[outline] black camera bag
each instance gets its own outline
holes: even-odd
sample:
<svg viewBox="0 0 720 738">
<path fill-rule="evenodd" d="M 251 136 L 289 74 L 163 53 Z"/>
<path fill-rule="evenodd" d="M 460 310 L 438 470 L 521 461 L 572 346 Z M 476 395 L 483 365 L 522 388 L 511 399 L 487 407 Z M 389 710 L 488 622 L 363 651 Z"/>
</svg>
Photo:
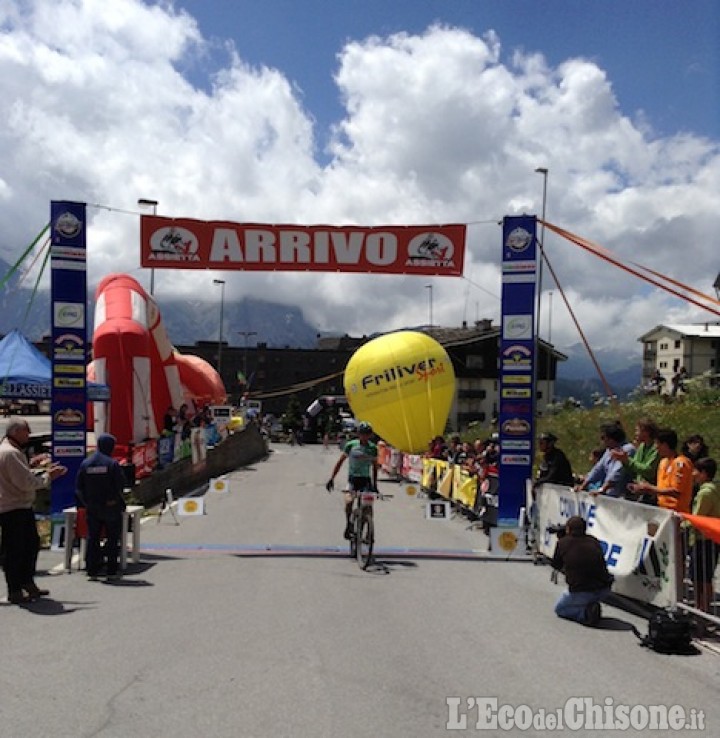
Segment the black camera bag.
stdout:
<svg viewBox="0 0 720 738">
<path fill-rule="evenodd" d="M 678 610 L 659 610 L 650 617 L 648 627 L 648 635 L 643 638 L 641 642 L 643 646 L 651 648 L 657 652 L 667 654 L 686 654 L 694 652 L 694 648 L 692 644 L 692 634 L 693 626 L 692 621 L 687 614 Z"/>
</svg>

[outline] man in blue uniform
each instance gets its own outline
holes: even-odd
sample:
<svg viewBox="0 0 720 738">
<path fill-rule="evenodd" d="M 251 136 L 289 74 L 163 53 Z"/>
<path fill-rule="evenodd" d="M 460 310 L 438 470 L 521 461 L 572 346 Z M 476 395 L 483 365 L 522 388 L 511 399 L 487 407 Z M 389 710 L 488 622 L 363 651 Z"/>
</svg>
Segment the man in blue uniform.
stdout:
<svg viewBox="0 0 720 738">
<path fill-rule="evenodd" d="M 86 508 L 88 531 L 88 542 L 86 556 L 86 569 L 88 577 L 94 581 L 98 579 L 103 561 L 103 552 L 101 546 L 101 537 L 104 528 L 106 538 L 105 553 L 107 564 L 107 579 L 112 580 L 118 578 L 118 557 L 123 513 L 126 504 L 123 497 L 124 477 L 120 465 L 111 455 L 115 445 L 115 438 L 108 434 L 101 434 L 97 440 L 97 450 L 81 463 L 76 480 L 76 493 L 79 503 Z"/>
<path fill-rule="evenodd" d="M 347 458 L 349 468 L 348 487 L 345 494 L 346 527 L 344 537 L 349 540 L 351 533 L 351 523 L 350 519 L 354 494 L 364 490 L 377 489 L 377 479 L 378 465 L 377 461 L 378 451 L 376 444 L 371 441 L 373 430 L 368 422 L 360 422 L 357 427 L 358 438 L 351 440 L 344 445 L 343 451 L 335 466 L 326 487 L 330 492 L 334 487 L 334 479 Z"/>
</svg>

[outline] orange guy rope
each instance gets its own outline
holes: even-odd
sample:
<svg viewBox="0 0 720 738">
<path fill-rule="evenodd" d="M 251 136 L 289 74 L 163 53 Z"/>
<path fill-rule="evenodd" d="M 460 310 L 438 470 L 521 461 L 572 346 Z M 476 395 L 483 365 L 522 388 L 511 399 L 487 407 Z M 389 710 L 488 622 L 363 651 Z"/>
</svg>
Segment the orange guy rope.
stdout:
<svg viewBox="0 0 720 738">
<path fill-rule="evenodd" d="M 637 270 L 625 265 L 607 249 L 587 241 L 583 238 L 545 221 L 547 228 L 593 254 L 633 275 L 707 311 L 720 316 L 720 310 L 715 309 L 673 289 L 662 283 L 643 274 Z M 709 301 L 720 304 L 717 300 L 675 281 L 661 275 L 663 279 L 681 285 L 683 289 L 699 294 Z"/>
</svg>

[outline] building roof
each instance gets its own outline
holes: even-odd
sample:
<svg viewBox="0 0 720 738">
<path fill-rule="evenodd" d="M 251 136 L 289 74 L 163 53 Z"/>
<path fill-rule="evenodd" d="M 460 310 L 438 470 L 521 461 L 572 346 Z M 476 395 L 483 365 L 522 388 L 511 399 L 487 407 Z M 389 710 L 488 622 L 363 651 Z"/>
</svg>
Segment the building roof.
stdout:
<svg viewBox="0 0 720 738">
<path fill-rule="evenodd" d="M 720 338 L 720 323 L 701 323 L 697 324 L 661 324 L 656 326 L 651 330 L 640 336 L 639 341 L 645 341 L 651 336 L 659 331 L 664 330 L 670 331 L 684 337 L 692 337 L 713 339 Z"/>
</svg>

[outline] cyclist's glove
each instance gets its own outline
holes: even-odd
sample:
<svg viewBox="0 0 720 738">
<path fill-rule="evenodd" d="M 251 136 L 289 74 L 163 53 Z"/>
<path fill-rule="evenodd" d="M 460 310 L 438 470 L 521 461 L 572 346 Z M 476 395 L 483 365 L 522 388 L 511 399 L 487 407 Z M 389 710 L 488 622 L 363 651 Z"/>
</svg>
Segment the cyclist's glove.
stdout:
<svg viewBox="0 0 720 738">
<path fill-rule="evenodd" d="M 332 479 L 327 482 L 326 487 L 327 492 L 329 493 L 333 492 L 334 488 L 334 483 Z"/>
</svg>

